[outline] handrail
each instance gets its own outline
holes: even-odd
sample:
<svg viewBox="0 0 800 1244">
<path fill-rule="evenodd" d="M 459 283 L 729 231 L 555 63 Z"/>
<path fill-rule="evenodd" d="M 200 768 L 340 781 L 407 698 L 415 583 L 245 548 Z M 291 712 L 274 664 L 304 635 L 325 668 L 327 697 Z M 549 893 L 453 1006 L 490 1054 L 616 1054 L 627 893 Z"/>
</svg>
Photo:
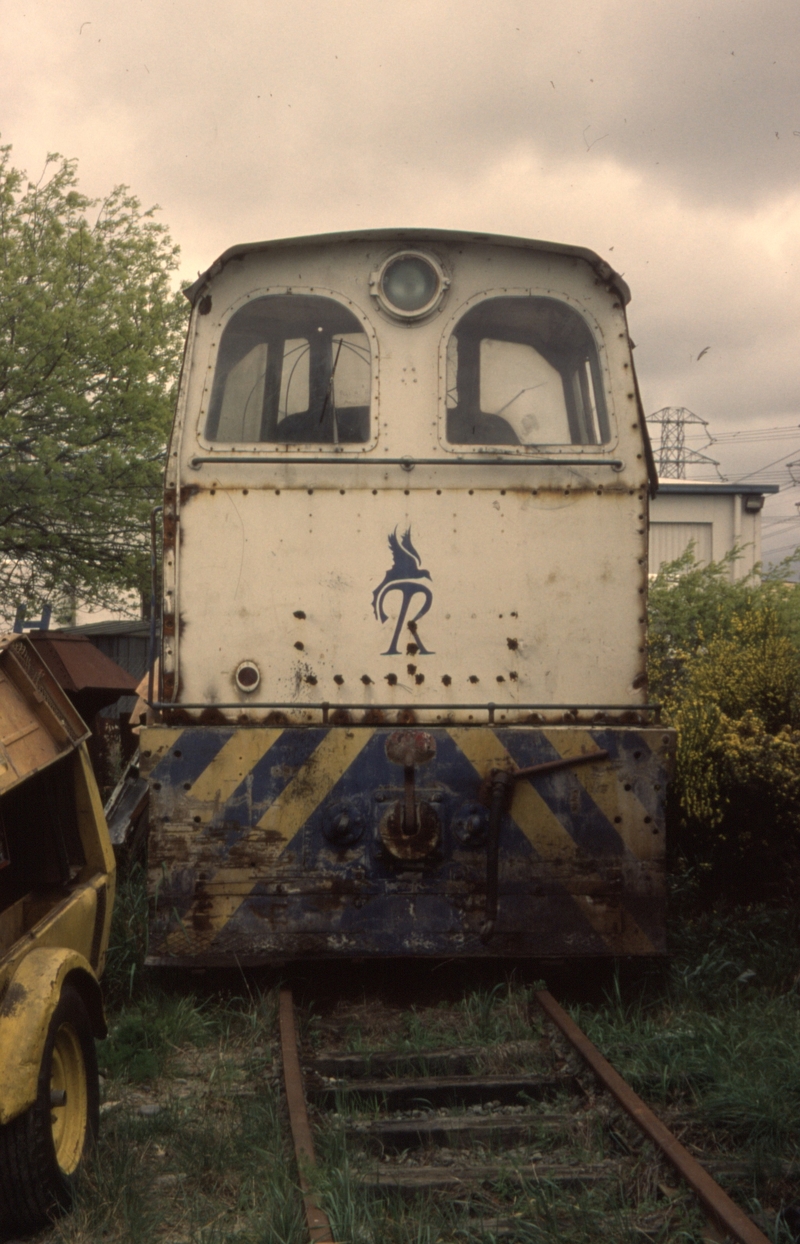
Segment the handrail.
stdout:
<svg viewBox="0 0 800 1244">
<path fill-rule="evenodd" d="M 491 714 L 519 709 L 528 711 L 595 712 L 658 712 L 660 704 L 633 704 L 619 705 L 597 704 L 536 704 L 511 702 L 506 704 L 484 703 L 445 703 L 419 704 L 414 702 L 400 703 L 371 703 L 307 702 L 303 701 L 285 702 L 214 702 L 210 701 L 196 702 L 159 701 L 151 704 L 152 708 L 160 710 L 236 709 L 240 710 L 261 709 L 288 710 L 320 710 L 327 713 L 332 710 L 373 711 L 423 711 L 440 710 L 444 712 L 469 710 L 486 711 Z"/>
<path fill-rule="evenodd" d="M 156 516 L 159 512 L 163 512 L 163 505 L 157 505 L 151 508 L 150 519 L 150 536 L 151 540 L 150 555 L 151 588 L 149 630 L 148 657 L 148 697 L 147 701 L 152 707 L 154 696 L 154 680 L 158 586 L 157 563 L 156 528 Z M 161 690 L 159 685 L 159 699 Z M 159 684 L 161 680 L 159 675 Z"/>
<path fill-rule="evenodd" d="M 397 457 L 393 458 L 328 456 L 320 457 L 294 455 L 213 454 L 192 456 L 189 463 L 190 469 L 197 470 L 201 465 L 214 464 L 233 464 L 275 466 L 288 463 L 295 465 L 363 465 L 380 467 L 399 466 L 409 472 L 416 466 L 525 466 L 597 466 L 608 467 L 618 472 L 624 469 L 625 464 L 622 459 L 583 455 L 534 457 L 513 456 L 497 457 L 477 454 L 473 457 L 425 458 Z"/>
</svg>

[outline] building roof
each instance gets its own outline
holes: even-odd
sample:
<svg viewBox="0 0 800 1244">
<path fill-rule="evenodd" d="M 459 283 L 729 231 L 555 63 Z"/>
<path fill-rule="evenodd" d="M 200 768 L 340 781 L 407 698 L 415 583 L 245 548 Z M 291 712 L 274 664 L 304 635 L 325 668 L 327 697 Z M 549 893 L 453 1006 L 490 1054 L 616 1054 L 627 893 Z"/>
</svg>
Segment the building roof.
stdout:
<svg viewBox="0 0 800 1244">
<path fill-rule="evenodd" d="M 709 495 L 727 494 L 732 495 L 771 495 L 779 492 L 779 485 L 747 482 L 743 481 L 694 481 L 671 479 L 659 479 L 658 486 L 658 493 Z"/>
<path fill-rule="evenodd" d="M 48 632 L 51 636 L 55 634 L 61 635 L 84 636 L 91 638 L 103 636 L 134 636 L 149 637 L 150 629 L 150 621 L 139 619 L 132 619 L 119 621 L 104 621 L 64 627 L 56 631 Z"/>
</svg>

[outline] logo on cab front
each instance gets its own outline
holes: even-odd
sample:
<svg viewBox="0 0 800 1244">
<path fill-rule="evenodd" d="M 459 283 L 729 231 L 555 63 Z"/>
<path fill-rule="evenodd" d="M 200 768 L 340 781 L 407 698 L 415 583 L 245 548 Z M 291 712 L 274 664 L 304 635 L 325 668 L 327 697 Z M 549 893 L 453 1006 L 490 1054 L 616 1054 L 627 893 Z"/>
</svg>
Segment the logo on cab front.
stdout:
<svg viewBox="0 0 800 1244">
<path fill-rule="evenodd" d="M 410 526 L 398 540 L 397 527 L 387 538 L 393 558 L 393 564 L 373 594 L 373 608 L 376 618 L 383 624 L 390 619 L 384 606 L 387 596 L 393 592 L 399 592 L 401 596 L 400 606 L 391 643 L 384 655 L 400 655 L 397 645 L 404 626 L 412 626 L 417 652 L 421 655 L 433 655 L 424 645 L 415 624 L 430 610 L 433 598 L 432 588 L 422 580 L 431 580 L 430 572 L 422 567 L 421 558 L 411 540 Z M 410 616 L 413 601 L 416 611 Z M 418 597 L 422 597 L 422 603 L 417 607 Z"/>
</svg>

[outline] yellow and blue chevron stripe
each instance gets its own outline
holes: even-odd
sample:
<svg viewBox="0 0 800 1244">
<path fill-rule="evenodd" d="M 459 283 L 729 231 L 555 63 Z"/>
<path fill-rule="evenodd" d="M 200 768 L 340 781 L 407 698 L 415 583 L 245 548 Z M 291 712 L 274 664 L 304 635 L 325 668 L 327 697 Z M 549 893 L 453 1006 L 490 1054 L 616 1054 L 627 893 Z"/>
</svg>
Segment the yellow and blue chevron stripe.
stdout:
<svg viewBox="0 0 800 1244">
<path fill-rule="evenodd" d="M 286 957 L 346 955 L 570 955 L 651 954 L 664 952 L 664 798 L 672 736 L 660 728 L 608 727 L 458 727 L 433 729 L 436 756 L 416 771 L 417 799 L 437 829 L 434 848 L 410 865 L 390 856 L 381 827 L 403 793 L 403 770 L 386 757 L 387 728 L 380 727 L 150 727 L 142 731 L 142 767 L 151 787 L 150 884 L 156 907 L 150 938 L 152 962 L 219 964 L 259 963 Z M 609 759 L 518 782 L 501 830 L 500 903 L 496 932 L 487 945 L 479 940 L 487 882 L 478 788 L 493 768 L 523 767 L 602 750 Z"/>
</svg>

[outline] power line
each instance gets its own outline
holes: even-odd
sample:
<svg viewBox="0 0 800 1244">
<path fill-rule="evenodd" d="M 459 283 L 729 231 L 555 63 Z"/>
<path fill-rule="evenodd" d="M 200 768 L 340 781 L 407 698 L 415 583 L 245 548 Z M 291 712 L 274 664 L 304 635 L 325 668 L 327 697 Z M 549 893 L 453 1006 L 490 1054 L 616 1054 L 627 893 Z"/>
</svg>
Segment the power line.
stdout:
<svg viewBox="0 0 800 1244">
<path fill-rule="evenodd" d="M 689 466 L 713 466 L 721 479 L 725 479 L 719 469 L 718 461 L 690 446 L 688 442 L 693 439 L 703 449 L 717 444 L 733 447 L 758 444 L 791 439 L 796 443 L 794 448 L 778 458 L 734 478 L 732 482 L 756 481 L 777 483 L 783 490 L 800 486 L 800 458 L 795 459 L 795 455 L 800 455 L 800 424 L 779 425 L 763 429 L 747 428 L 713 435 L 709 430 L 708 421 L 684 407 L 664 407 L 646 418 L 650 427 L 659 427 L 659 438 L 653 449 L 659 477 L 685 479 Z"/>
<path fill-rule="evenodd" d="M 795 552 L 798 547 L 798 544 L 791 543 L 780 547 L 776 549 L 762 551 L 762 560 L 767 557 L 772 561 L 782 561 L 787 557 Z"/>
<path fill-rule="evenodd" d="M 754 476 L 761 474 L 765 471 L 784 462 L 798 452 L 797 447 L 779 458 L 747 474 L 739 476 L 734 482 L 741 482 L 745 480 L 750 479 Z M 790 477 L 794 483 L 798 482 L 790 471 Z M 787 468 L 797 464 L 793 463 L 787 463 Z"/>
<path fill-rule="evenodd" d="M 800 424 L 794 425 L 783 425 L 771 428 L 761 429 L 742 429 L 738 431 L 709 434 L 712 443 L 717 444 L 747 443 L 786 439 L 796 439 L 800 433 Z"/>
<path fill-rule="evenodd" d="M 800 546 L 800 539 L 796 538 L 789 538 L 773 544 L 766 541 L 762 540 L 762 549 L 765 554 L 774 555 L 785 549 L 793 549 Z"/>
<path fill-rule="evenodd" d="M 770 533 L 773 538 L 771 540 L 766 533 L 762 533 L 762 546 L 772 552 L 783 547 L 795 547 L 800 544 L 800 533 L 794 533 L 784 530 Z"/>
<path fill-rule="evenodd" d="M 780 538 L 788 533 L 784 525 L 796 522 L 800 522 L 800 516 L 795 515 L 782 518 L 774 518 L 767 529 L 762 528 L 764 538 Z M 762 524 L 767 520 L 762 519 Z"/>
</svg>

